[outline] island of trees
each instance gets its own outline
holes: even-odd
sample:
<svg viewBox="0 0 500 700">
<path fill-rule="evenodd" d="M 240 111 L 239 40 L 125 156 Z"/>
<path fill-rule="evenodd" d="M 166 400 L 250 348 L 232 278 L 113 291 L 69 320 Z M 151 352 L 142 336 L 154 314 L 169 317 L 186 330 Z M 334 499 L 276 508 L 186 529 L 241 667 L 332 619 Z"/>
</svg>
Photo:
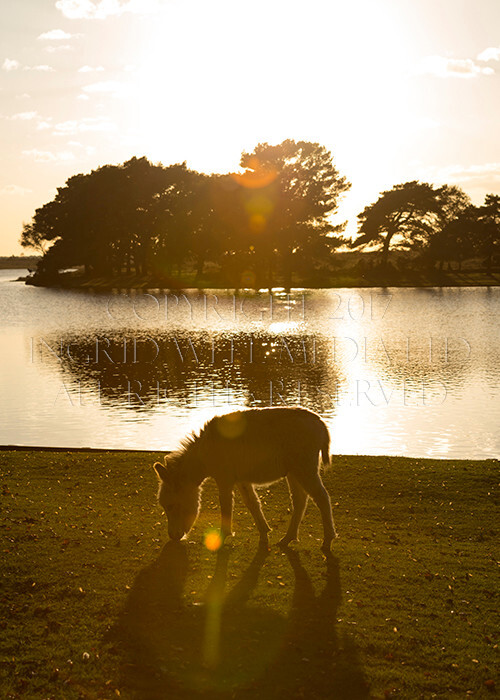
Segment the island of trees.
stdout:
<svg viewBox="0 0 500 700">
<path fill-rule="evenodd" d="M 106 165 L 86 174 L 74 175 L 59 189 L 53 200 L 36 210 L 31 222 L 24 224 L 20 245 L 43 254 L 36 273 L 29 282 L 44 285 L 133 286 L 175 288 L 191 286 L 245 288 L 305 286 L 370 285 L 401 283 L 445 283 L 469 261 L 495 285 L 500 255 L 500 196 L 488 193 L 482 206 L 474 206 L 467 195 L 456 186 L 441 186 L 415 181 L 399 184 L 386 191 L 358 215 L 358 234 L 352 242 L 344 236 L 345 225 L 331 223 L 342 196 L 351 185 L 336 169 L 331 153 L 319 143 L 287 140 L 278 145 L 260 144 L 250 153 L 241 154 L 240 172 L 208 175 L 189 169 L 185 163 L 166 166 L 152 163 L 144 157 L 132 159 L 120 165 Z M 77 272 L 63 273 L 73 267 Z"/>
</svg>

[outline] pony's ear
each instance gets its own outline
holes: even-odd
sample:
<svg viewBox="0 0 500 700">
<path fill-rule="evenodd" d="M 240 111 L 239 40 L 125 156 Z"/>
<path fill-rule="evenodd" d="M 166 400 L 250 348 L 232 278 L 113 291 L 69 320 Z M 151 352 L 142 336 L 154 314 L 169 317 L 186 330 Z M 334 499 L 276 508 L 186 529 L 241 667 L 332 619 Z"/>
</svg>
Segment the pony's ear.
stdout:
<svg viewBox="0 0 500 700">
<path fill-rule="evenodd" d="M 161 481 L 166 481 L 168 477 L 168 471 L 166 467 L 157 462 L 153 465 L 153 466 L 158 476 Z"/>
</svg>

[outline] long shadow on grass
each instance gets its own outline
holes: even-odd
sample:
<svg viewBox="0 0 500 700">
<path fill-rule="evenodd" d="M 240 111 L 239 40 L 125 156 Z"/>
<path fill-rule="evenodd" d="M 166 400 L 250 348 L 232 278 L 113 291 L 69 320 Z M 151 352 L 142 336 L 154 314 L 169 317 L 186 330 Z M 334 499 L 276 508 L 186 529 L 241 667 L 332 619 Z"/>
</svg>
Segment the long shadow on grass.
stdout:
<svg viewBox="0 0 500 700">
<path fill-rule="evenodd" d="M 323 572 L 325 584 L 318 596 L 297 552 L 290 549 L 283 550 L 292 570 L 294 588 L 289 613 L 285 615 L 269 606 L 257 605 L 249 599 L 257 586 L 260 572 L 269 552 L 259 548 L 250 564 L 230 590 L 226 591 L 231 550 L 224 547 L 217 555 L 214 573 L 201 605 L 186 602 L 191 598 L 189 584 L 191 569 L 186 545 L 170 542 L 164 548 L 158 560 L 138 574 L 119 620 L 112 633 L 115 650 L 121 657 L 121 689 L 142 700 L 166 698 L 252 698 L 365 698 L 367 691 L 354 644 L 348 638 L 339 638 L 336 627 L 337 611 L 341 598 L 338 560 L 332 556 L 326 559 Z M 285 589 L 279 588 L 274 596 L 285 595 Z"/>
</svg>

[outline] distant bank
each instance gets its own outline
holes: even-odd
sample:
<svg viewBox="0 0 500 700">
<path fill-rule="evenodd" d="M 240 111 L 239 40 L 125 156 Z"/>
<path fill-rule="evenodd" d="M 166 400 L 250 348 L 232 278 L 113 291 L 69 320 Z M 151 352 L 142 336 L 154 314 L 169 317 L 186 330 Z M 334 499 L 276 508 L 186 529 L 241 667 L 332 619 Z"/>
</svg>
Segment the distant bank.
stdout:
<svg viewBox="0 0 500 700">
<path fill-rule="evenodd" d="M 384 267 L 377 262 L 376 254 L 370 253 L 344 252 L 336 254 L 334 263 L 306 274 L 294 274 L 289 288 L 358 288 L 381 287 L 449 287 L 500 286 L 500 267 L 494 265 L 488 271 L 479 259 L 467 261 L 460 267 L 457 263 L 444 269 L 416 264 L 415 260 L 398 253 L 393 254 L 394 261 Z M 84 274 L 82 266 L 49 273 L 36 272 L 41 256 L 11 256 L 0 258 L 0 269 L 21 269 L 30 271 L 25 283 L 37 286 L 71 289 L 87 289 L 97 291 L 128 289 L 146 290 L 157 289 L 179 290 L 184 289 L 209 289 L 282 288 L 286 286 L 281 276 L 277 275 L 271 280 L 258 279 L 255 273 L 232 274 L 227 270 L 213 266 L 201 275 L 189 266 L 175 274 L 164 274 L 158 271 L 140 274 L 124 271 L 120 274 Z"/>
<path fill-rule="evenodd" d="M 291 288 L 354 288 L 387 287 L 482 287 L 500 286 L 500 271 L 488 272 L 484 270 L 441 271 L 400 270 L 393 268 L 383 272 L 377 269 L 361 272 L 354 270 L 341 270 L 305 278 L 294 278 Z M 144 290 L 166 289 L 170 290 L 193 289 L 242 289 L 249 288 L 247 284 L 233 280 L 229 280 L 217 275 L 196 279 L 195 275 L 182 275 L 178 277 L 167 277 L 152 275 L 87 276 L 72 272 L 65 272 L 49 278 L 35 275 L 26 279 L 26 283 L 39 286 L 69 289 L 85 289 L 102 292 L 131 289 Z M 283 288 L 283 283 L 279 279 L 270 284 L 264 284 L 259 288 Z"/>
<path fill-rule="evenodd" d="M 0 269 L 36 269 L 38 262 L 41 260 L 41 256 L 0 256 Z"/>
</svg>

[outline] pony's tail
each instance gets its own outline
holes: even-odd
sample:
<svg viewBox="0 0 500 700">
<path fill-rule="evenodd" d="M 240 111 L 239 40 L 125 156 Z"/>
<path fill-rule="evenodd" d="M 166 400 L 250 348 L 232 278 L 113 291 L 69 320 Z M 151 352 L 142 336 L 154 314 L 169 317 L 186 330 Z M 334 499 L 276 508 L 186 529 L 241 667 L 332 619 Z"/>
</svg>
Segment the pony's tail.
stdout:
<svg viewBox="0 0 500 700">
<path fill-rule="evenodd" d="M 323 465 L 327 467 L 331 466 L 330 455 L 330 436 L 327 428 L 325 426 L 325 433 L 324 440 L 321 447 L 321 457 Z"/>
</svg>

